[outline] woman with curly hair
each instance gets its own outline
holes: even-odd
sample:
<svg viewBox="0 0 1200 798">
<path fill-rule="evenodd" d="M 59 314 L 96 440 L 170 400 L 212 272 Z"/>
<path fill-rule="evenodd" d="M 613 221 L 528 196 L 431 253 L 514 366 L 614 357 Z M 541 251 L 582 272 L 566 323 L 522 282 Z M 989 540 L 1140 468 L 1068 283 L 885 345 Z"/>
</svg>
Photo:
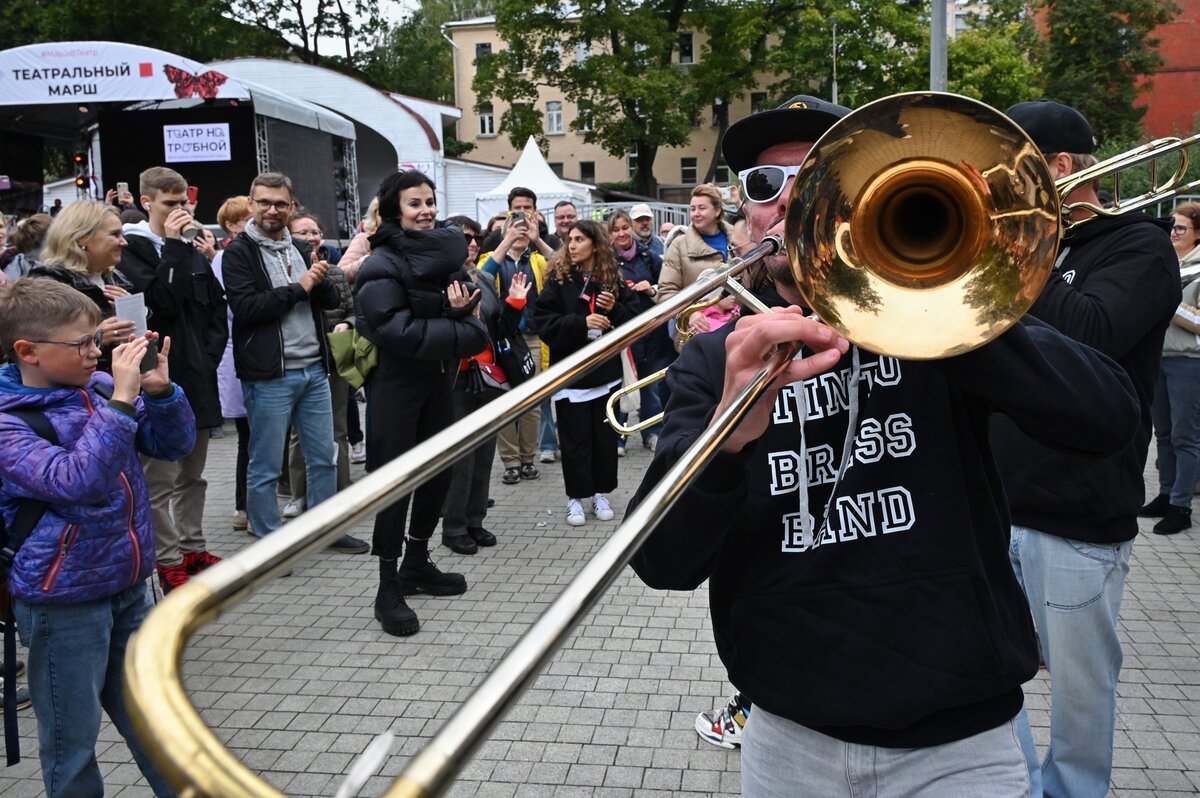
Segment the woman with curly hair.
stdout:
<svg viewBox="0 0 1200 798">
<path fill-rule="evenodd" d="M 569 230 L 566 243 L 548 264 L 546 280 L 535 304 L 534 318 L 541 340 L 548 345 L 551 367 L 636 314 L 636 300 L 621 275 L 606 229 L 593 221 L 577 221 Z M 552 397 L 557 415 L 565 487 L 568 498 L 566 523 L 573 525 L 585 524 L 583 499 L 591 499 L 593 512 L 598 520 L 612 520 L 614 513 L 605 495 L 617 487 L 617 434 L 606 424 L 605 407 L 610 395 L 621 384 L 622 370 L 619 357 L 615 355 Z"/>
</svg>

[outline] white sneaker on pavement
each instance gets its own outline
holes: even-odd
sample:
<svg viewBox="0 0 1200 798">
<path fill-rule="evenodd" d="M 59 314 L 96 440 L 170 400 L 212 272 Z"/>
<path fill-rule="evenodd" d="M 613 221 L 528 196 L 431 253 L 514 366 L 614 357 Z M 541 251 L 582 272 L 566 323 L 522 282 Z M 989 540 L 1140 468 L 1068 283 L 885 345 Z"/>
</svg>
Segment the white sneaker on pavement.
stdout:
<svg viewBox="0 0 1200 798">
<path fill-rule="evenodd" d="M 360 464 L 365 463 L 366 457 L 364 442 L 360 442 L 353 445 L 350 452 L 350 462 L 353 464 Z"/>
<path fill-rule="evenodd" d="M 597 519 L 603 521 L 608 521 L 614 519 L 614 513 L 606 497 L 602 494 L 596 494 L 593 498 L 593 510 Z"/>
<path fill-rule="evenodd" d="M 306 502 L 303 496 L 298 498 L 294 498 L 287 503 L 283 509 L 281 514 L 283 518 L 291 519 L 299 516 L 306 510 Z"/>
<path fill-rule="evenodd" d="M 567 514 L 566 519 L 568 524 L 575 526 L 583 525 L 586 521 L 582 504 L 580 500 L 572 498 L 568 500 L 567 507 Z"/>
</svg>

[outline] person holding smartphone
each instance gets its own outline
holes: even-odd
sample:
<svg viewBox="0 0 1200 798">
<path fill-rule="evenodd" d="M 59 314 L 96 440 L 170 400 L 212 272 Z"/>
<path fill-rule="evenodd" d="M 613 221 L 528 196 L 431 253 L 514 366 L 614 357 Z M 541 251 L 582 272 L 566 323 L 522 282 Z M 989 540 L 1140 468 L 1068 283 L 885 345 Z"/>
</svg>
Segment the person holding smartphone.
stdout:
<svg viewBox="0 0 1200 798">
<path fill-rule="evenodd" d="M 548 265 L 546 282 L 535 303 L 534 319 L 542 339 L 549 346 L 549 362 L 552 366 L 636 315 L 636 298 L 621 276 L 607 232 L 601 225 L 587 220 L 574 222 L 569 231 L 566 244 Z M 621 384 L 622 372 L 619 356 L 614 356 L 552 396 L 557 416 L 565 488 L 568 497 L 566 520 L 573 527 L 586 523 L 583 501 L 590 499 L 594 516 L 603 522 L 615 517 L 606 495 L 617 488 L 617 435 L 606 423 L 605 407 L 611 394 Z"/>
</svg>

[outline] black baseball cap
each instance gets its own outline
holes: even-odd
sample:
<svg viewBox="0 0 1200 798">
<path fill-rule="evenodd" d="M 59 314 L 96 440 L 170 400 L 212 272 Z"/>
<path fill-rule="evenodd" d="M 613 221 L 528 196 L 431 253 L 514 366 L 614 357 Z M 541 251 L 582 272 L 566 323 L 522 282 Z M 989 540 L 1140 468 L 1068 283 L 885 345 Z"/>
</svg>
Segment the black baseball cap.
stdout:
<svg viewBox="0 0 1200 798">
<path fill-rule="evenodd" d="M 766 149 L 777 144 L 796 141 L 814 142 L 839 120 L 851 112 L 848 108 L 809 95 L 796 95 L 777 108 L 748 116 L 731 125 L 725 133 L 721 145 L 725 161 L 735 173 L 753 166 L 759 154 Z"/>
<path fill-rule="evenodd" d="M 1084 116 L 1074 108 L 1051 100 L 1044 99 L 1036 101 L 1020 103 L 1009 108 L 1005 114 L 1023 129 L 1042 153 L 1061 153 L 1089 154 L 1094 152 L 1096 143 L 1092 128 Z"/>
</svg>

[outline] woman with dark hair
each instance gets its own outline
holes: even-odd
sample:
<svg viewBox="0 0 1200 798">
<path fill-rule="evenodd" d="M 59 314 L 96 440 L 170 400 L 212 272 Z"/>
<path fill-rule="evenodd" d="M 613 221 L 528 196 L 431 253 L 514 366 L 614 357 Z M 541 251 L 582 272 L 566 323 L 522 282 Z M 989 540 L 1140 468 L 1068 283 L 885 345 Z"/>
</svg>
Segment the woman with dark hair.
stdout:
<svg viewBox="0 0 1200 798">
<path fill-rule="evenodd" d="M 0 267 L 10 280 L 15 280 L 26 275 L 37 264 L 46 235 L 53 219 L 47 214 L 35 214 L 17 223 L 15 229 L 9 238 L 10 247 L 0 254 Z"/>
<path fill-rule="evenodd" d="M 569 230 L 567 241 L 549 263 L 546 279 L 535 305 L 534 317 L 541 339 L 548 345 L 551 367 L 636 314 L 635 297 L 623 280 L 605 229 L 593 221 L 577 221 Z M 617 487 L 617 435 L 606 423 L 606 402 L 623 378 L 619 356 L 614 356 L 553 396 L 557 418 L 567 504 L 567 524 L 585 524 L 583 499 L 591 499 L 593 512 L 598 520 L 611 520 L 614 514 L 606 495 Z"/>
<path fill-rule="evenodd" d="M 1182 301 L 1166 331 L 1162 358 L 1151 410 L 1156 439 L 1159 480 L 1159 491 L 1157 497 L 1141 509 L 1140 516 L 1161 518 L 1151 531 L 1169 536 L 1190 528 L 1192 496 L 1200 475 L 1200 277 L 1195 270 L 1200 266 L 1200 203 L 1189 202 L 1178 205 L 1172 213 L 1170 238 L 1179 259 L 1184 282 Z"/>
<path fill-rule="evenodd" d="M 619 269 L 625 282 L 633 292 L 636 311 L 640 313 L 654 306 L 663 261 L 635 236 L 632 219 L 625 210 L 618 210 L 609 217 L 608 229 Z M 648 376 L 670 365 L 676 354 L 667 330 L 665 326 L 650 332 L 631 346 L 637 373 L 640 377 Z M 644 420 L 660 413 L 665 405 L 665 379 L 640 390 L 639 417 Z M 651 451 L 655 449 L 662 426 L 661 422 L 642 431 L 643 446 Z M 619 457 L 624 455 L 625 438 L 619 439 Z M 617 415 L 623 424 L 627 415 L 622 412 Z"/>
<path fill-rule="evenodd" d="M 380 226 L 370 240 L 372 253 L 363 263 L 355 281 L 356 330 L 376 345 L 379 363 L 367 378 L 367 471 L 375 470 L 446 427 L 453 421 L 452 383 L 460 360 L 478 353 L 488 342 L 486 326 L 476 315 L 481 293 L 467 285 L 463 267 L 468 251 L 461 228 L 436 221 L 436 196 L 433 181 L 418 171 L 403 171 L 384 179 L 379 192 Z M 441 572 L 430 559 L 428 547 L 448 492 L 451 470 L 446 469 L 417 489 L 411 498 L 412 517 L 405 535 L 410 498 L 406 496 L 376 515 L 372 552 L 381 559 L 375 615 L 388 635 L 411 635 L 419 630 L 419 620 L 403 599 L 404 594 L 458 595 L 466 591 L 466 579 L 460 574 Z"/>
</svg>

